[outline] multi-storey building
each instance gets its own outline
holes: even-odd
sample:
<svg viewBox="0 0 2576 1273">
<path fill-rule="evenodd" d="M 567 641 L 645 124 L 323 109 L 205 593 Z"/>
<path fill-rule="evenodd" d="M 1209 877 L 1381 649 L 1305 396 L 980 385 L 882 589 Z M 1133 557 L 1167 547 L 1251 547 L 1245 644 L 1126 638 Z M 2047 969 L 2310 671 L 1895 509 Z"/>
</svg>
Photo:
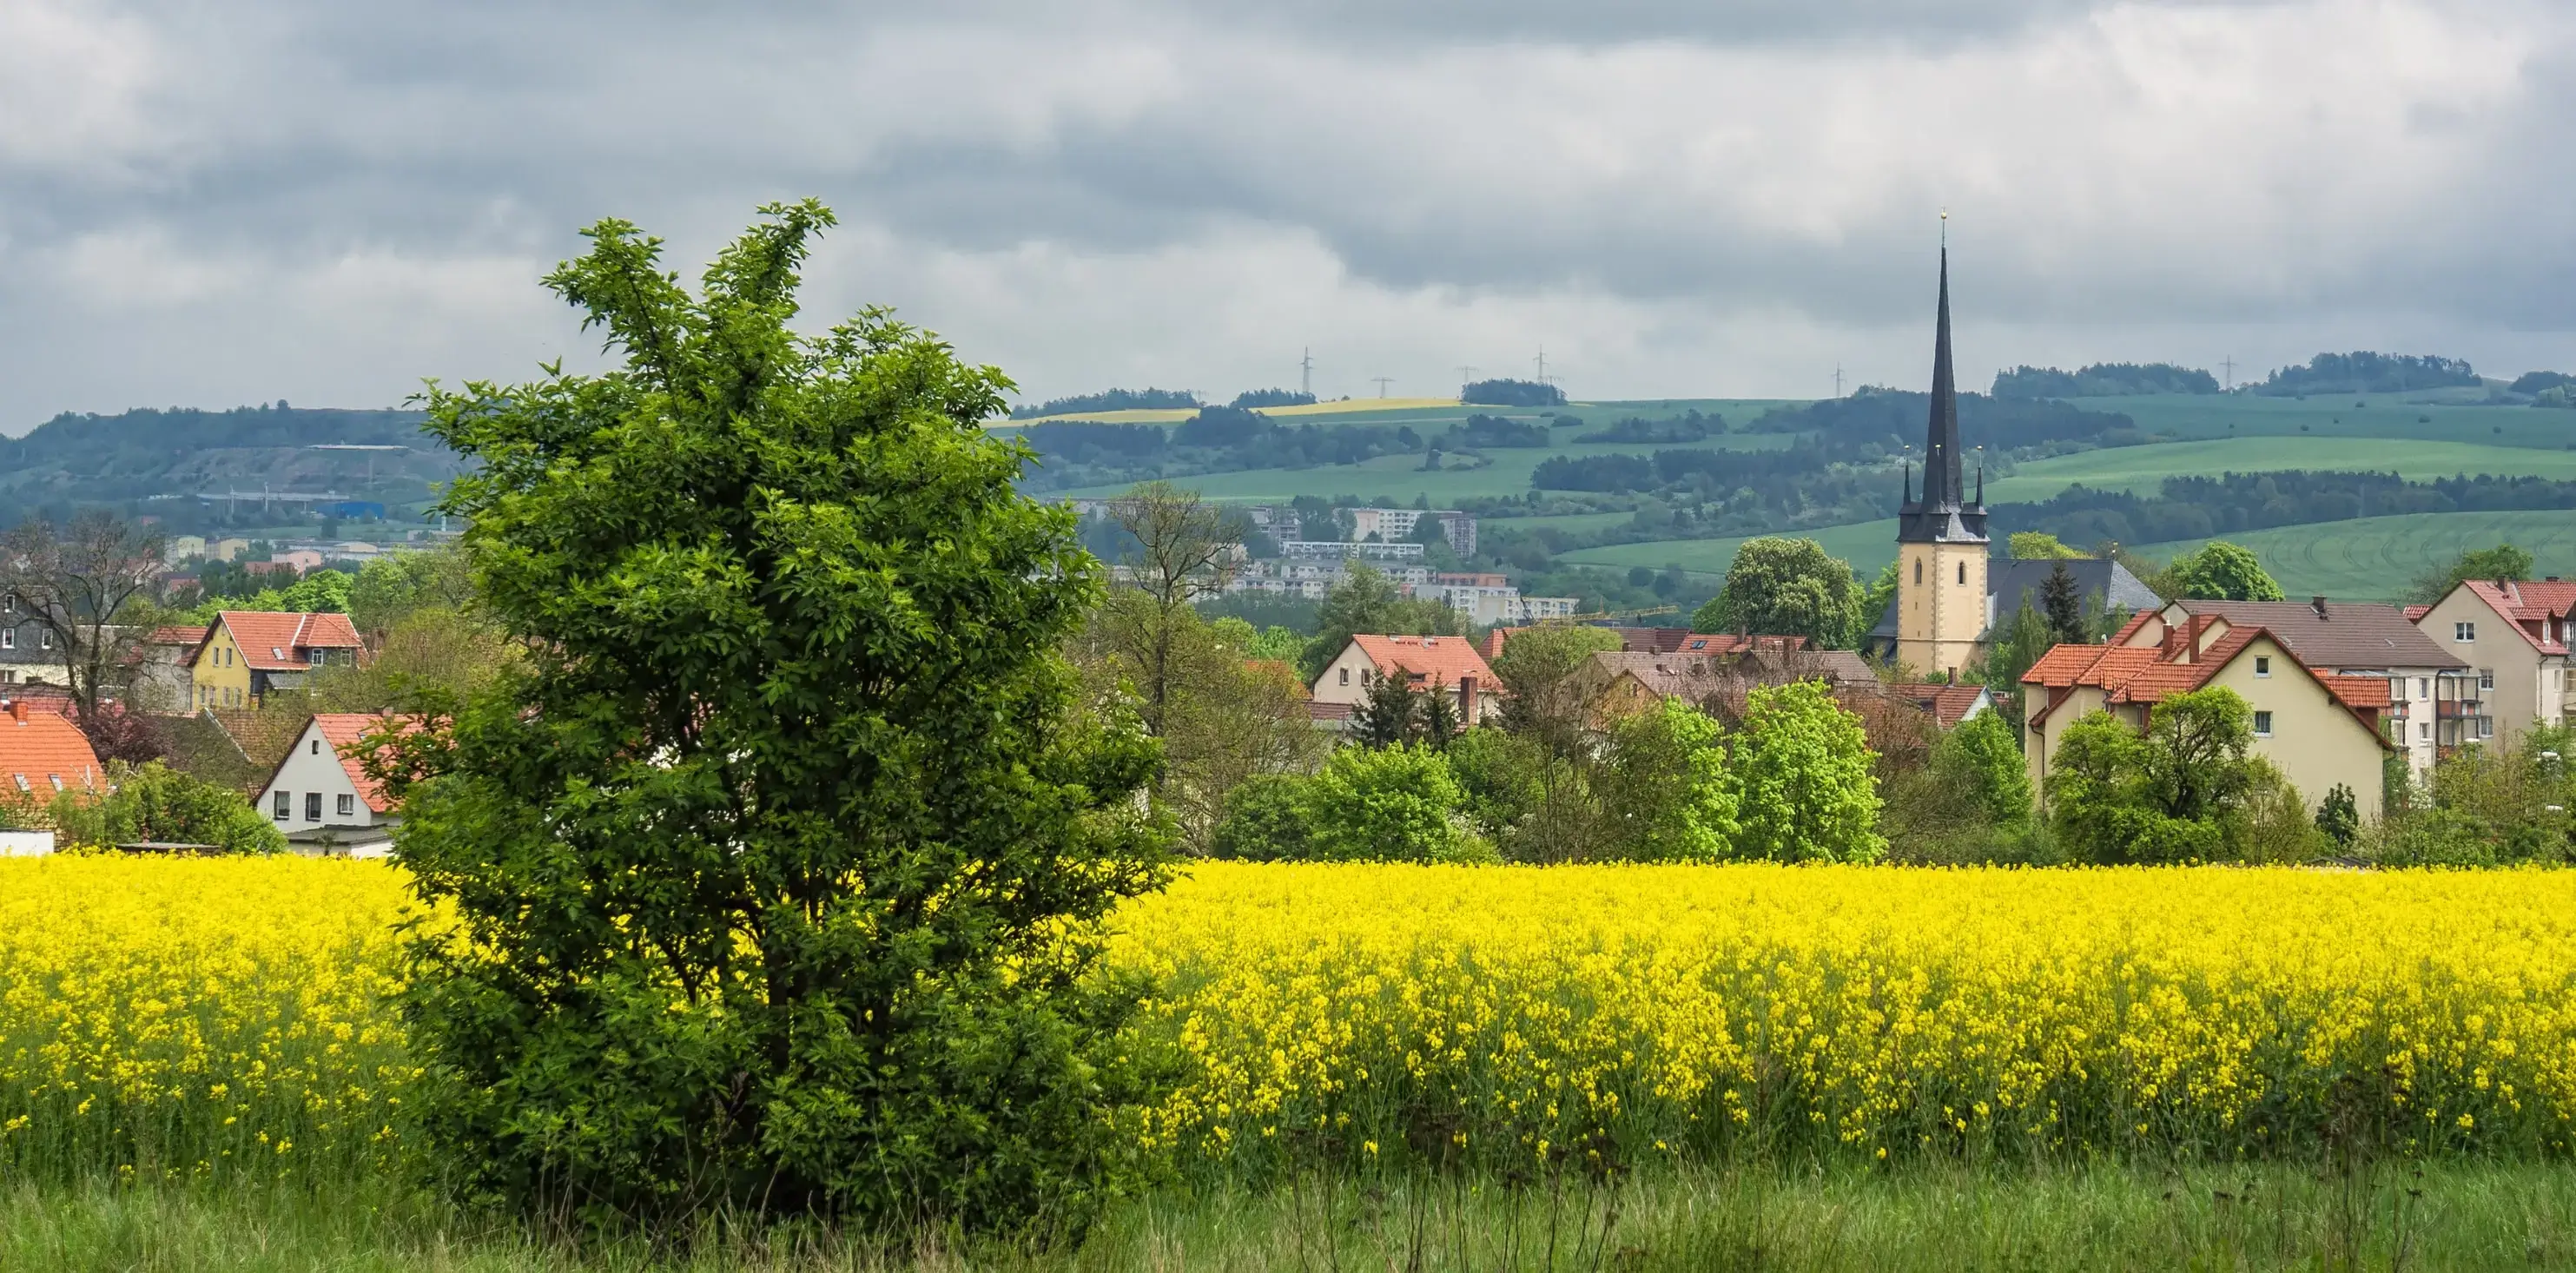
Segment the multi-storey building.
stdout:
<svg viewBox="0 0 2576 1273">
<path fill-rule="evenodd" d="M 2186 626 L 2193 618 L 2214 618 L 2234 627 L 2262 627 L 2312 670 L 2331 675 L 2380 677 L 2388 682 L 2390 705 L 2381 714 L 2382 727 L 2419 777 L 2430 770 L 2444 746 L 2443 735 L 2461 733 L 2462 710 L 2480 698 L 2471 666 L 2414 625 L 2398 607 L 2373 603 L 2333 603 L 2320 596 L 2305 602 L 2250 602 L 2185 599 L 2137 616 L 2111 641 L 2113 645 L 2160 646 L 2172 630 Z"/>
<path fill-rule="evenodd" d="M 2474 676 L 2451 701 L 2436 704 L 2436 742 L 2444 748 L 2474 743 L 2513 747 L 2533 724 L 2555 726 L 2570 723 L 2576 667 L 2570 657 L 2571 629 L 2576 629 L 2576 584 L 2553 577 L 2539 581 L 2473 580 L 2457 584 L 2433 606 L 2409 610 L 2418 629 L 2474 670 Z"/>
</svg>

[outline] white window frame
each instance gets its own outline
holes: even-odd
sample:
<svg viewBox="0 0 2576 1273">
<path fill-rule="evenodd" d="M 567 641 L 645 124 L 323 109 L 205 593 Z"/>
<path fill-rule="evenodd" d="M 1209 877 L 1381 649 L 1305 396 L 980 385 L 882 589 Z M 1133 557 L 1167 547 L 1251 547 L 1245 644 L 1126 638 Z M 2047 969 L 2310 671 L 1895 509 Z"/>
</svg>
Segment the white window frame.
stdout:
<svg viewBox="0 0 2576 1273">
<path fill-rule="evenodd" d="M 2272 676 L 2270 656 L 2257 655 L 2254 660 L 2254 676 L 2259 679 L 2268 679 Z"/>
<path fill-rule="evenodd" d="M 2476 626 L 2474 621 L 2455 621 L 2453 641 L 2461 643 L 2473 643 L 2476 639 Z"/>
<path fill-rule="evenodd" d="M 16 635 L 14 627 L 0 627 L 0 650 L 14 649 L 16 645 Z"/>
<path fill-rule="evenodd" d="M 2269 738 L 2273 736 L 2273 712 L 2266 710 L 2258 710 L 2253 713 L 2253 733 L 2256 738 Z"/>
<path fill-rule="evenodd" d="M 354 795 L 344 793 L 335 796 L 335 816 L 345 817 L 354 816 Z"/>
<path fill-rule="evenodd" d="M 273 793 L 272 806 L 272 821 L 287 822 L 292 820 L 293 806 L 293 792 L 280 788 Z"/>
<path fill-rule="evenodd" d="M 2478 688 L 2482 693 L 2494 691 L 2495 686 L 2495 676 L 2492 668 L 2481 668 L 2478 672 Z"/>
</svg>

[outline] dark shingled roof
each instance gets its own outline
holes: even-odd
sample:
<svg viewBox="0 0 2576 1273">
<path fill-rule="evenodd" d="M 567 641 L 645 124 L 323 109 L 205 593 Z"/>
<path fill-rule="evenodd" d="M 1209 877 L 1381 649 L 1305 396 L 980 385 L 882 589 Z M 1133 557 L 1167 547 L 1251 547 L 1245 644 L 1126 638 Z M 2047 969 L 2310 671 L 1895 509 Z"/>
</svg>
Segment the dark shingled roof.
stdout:
<svg viewBox="0 0 2576 1273">
<path fill-rule="evenodd" d="M 2186 599 L 2174 603 L 2191 615 L 2217 615 L 2234 627 L 2262 626 L 2305 664 L 2326 669 L 2459 668 L 2469 666 L 2411 623 L 2400 608 L 2387 604 L 2307 601 L 2256 602 Z"/>
</svg>

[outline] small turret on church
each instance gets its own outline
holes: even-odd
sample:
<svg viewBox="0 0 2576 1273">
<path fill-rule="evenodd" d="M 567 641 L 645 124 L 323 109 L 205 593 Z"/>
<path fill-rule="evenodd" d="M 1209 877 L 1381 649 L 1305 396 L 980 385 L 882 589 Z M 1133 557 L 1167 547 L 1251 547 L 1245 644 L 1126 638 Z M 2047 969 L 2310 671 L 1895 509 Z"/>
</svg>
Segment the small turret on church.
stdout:
<svg viewBox="0 0 2576 1273">
<path fill-rule="evenodd" d="M 1915 498 L 1910 461 L 1905 475 L 1905 498 L 1900 510 L 1896 657 L 1920 674 L 1953 673 L 1970 661 L 1988 624 L 1988 540 L 1980 467 L 1973 497 L 1967 497 L 1953 370 L 1946 245 L 1941 254 L 1935 357 L 1921 499 Z"/>
</svg>

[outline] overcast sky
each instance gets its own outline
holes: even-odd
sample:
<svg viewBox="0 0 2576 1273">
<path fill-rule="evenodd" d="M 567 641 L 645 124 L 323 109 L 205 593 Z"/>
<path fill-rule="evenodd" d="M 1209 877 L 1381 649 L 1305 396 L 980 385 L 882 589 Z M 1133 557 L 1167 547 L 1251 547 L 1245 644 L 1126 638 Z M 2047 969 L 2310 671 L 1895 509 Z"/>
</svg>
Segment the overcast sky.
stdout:
<svg viewBox="0 0 2576 1273">
<path fill-rule="evenodd" d="M 57 412 L 169 405 L 394 405 L 426 378 L 523 378 L 540 359 L 596 351 L 535 279 L 580 246 L 577 227 L 616 214 L 663 235 L 686 276 L 763 201 L 814 193 L 843 217 L 809 274 L 807 320 L 818 328 L 865 302 L 885 302 L 1016 377 L 1029 399 L 1147 383 L 1217 394 L 1295 381 L 1305 346 L 1325 396 L 1451 392 L 1461 365 L 1526 375 L 1539 348 L 1574 397 L 1819 396 L 1844 383 L 1926 381 L 1939 210 L 1949 208 L 1962 380 L 1982 386 L 1998 365 L 2156 359 L 2257 371 L 2325 349 L 2373 348 L 2465 356 L 2491 374 L 2576 364 L 2576 3 L 2505 0 L 2304 0 L 2186 5 L 2041 0 L 1126 0 L 957 0 L 897 5 L 309 1 L 9 0 L 0 4 L 0 432 L 19 433 Z"/>
</svg>

